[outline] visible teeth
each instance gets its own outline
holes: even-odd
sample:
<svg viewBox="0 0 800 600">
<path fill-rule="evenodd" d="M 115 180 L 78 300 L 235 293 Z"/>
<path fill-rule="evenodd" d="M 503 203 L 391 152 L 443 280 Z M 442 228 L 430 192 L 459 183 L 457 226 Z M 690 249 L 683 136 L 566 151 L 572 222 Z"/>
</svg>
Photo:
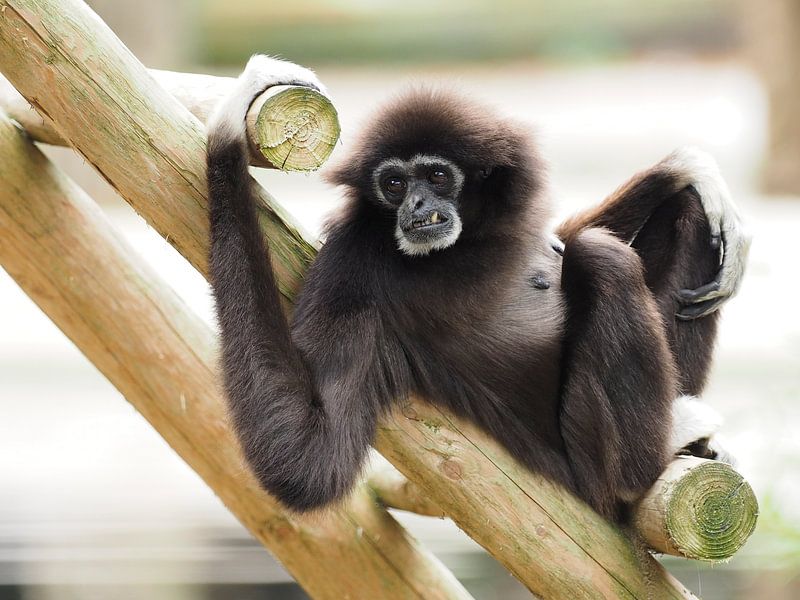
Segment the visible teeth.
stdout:
<svg viewBox="0 0 800 600">
<path fill-rule="evenodd" d="M 430 218 L 430 222 L 433 224 L 435 224 L 439 222 L 439 217 L 438 212 L 434 212 L 431 216 Z"/>
</svg>

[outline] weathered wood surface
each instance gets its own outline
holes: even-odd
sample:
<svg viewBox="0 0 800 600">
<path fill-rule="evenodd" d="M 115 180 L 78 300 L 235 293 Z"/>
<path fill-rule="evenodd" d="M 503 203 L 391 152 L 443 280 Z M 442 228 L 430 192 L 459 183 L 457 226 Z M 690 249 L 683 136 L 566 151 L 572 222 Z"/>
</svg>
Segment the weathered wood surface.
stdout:
<svg viewBox="0 0 800 600">
<path fill-rule="evenodd" d="M 83 191 L 56 169 L 10 121 L 0 115 L 0 258 L 0 264 L 200 476 L 259 541 L 269 548 L 311 595 L 318 598 L 416 598 L 465 599 L 470 597 L 447 569 L 416 543 L 388 513 L 374 502 L 369 491 L 359 487 L 347 504 L 321 514 L 303 517 L 290 514 L 264 492 L 243 464 L 234 436 L 226 420 L 223 397 L 219 387 L 213 333 L 136 254 Z"/>
<path fill-rule="evenodd" d="M 635 509 L 634 521 L 638 532 L 649 548 L 657 553 L 713 562 L 723 561 L 733 556 L 746 542 L 754 530 L 758 514 L 758 502 L 749 484 L 729 464 L 692 457 L 682 456 L 676 458 L 666 469 Z M 380 501 L 388 507 L 429 516 L 442 516 L 445 512 L 433 502 L 429 494 L 383 460 L 369 469 L 368 484 Z"/>
<path fill-rule="evenodd" d="M 640 557 L 626 536 L 577 499 L 541 477 L 531 473 L 512 459 L 504 449 L 473 425 L 460 420 L 427 403 L 414 399 L 381 422 L 375 447 L 401 472 L 426 492 L 431 500 L 536 594 L 543 598 L 569 599 L 692 598 L 692 594 L 650 557 Z"/>
<path fill-rule="evenodd" d="M 382 504 L 388 507 L 427 516 L 438 517 L 446 516 L 443 510 L 432 501 L 426 491 L 407 478 L 382 457 L 377 454 L 368 469 L 367 484 Z"/>
<path fill-rule="evenodd" d="M 316 91 L 298 86 L 275 86 L 255 100 L 247 115 L 247 130 L 250 143 L 250 163 L 255 166 L 285 170 L 312 170 L 321 166 L 330 155 L 338 139 L 340 131 L 337 113 L 329 99 Z M 235 82 L 235 78 L 149 69 L 149 73 L 157 82 L 203 123 L 207 121 L 218 103 L 230 92 Z M 0 108 L 21 125 L 35 141 L 61 146 L 70 145 L 58 132 L 52 120 L 36 111 L 8 80 L 0 75 Z"/>
<path fill-rule="evenodd" d="M 202 272 L 206 273 L 207 225 L 202 132 L 198 122 L 157 84 L 90 11 L 76 0 L 4 0 L 0 29 L 0 68 L 26 98 L 53 118 L 61 132 L 121 193 L 138 211 Z M 520 467 L 483 433 L 417 400 L 383 420 L 376 446 L 405 475 L 429 493 L 432 500 L 498 559 L 531 590 L 546 598 L 684 598 L 690 595 L 652 561 L 642 570 L 627 539 L 577 500 Z M 291 227 L 284 229 L 278 215 L 264 208 L 262 222 L 274 252 L 273 264 L 286 296 L 290 300 L 315 249 Z"/>
<path fill-rule="evenodd" d="M 117 190 L 124 199 L 201 272 L 207 273 L 208 222 L 205 171 L 205 134 L 203 125 L 161 86 L 93 12 L 81 0 L 0 1 L 0 71 L 33 106 L 54 123 L 58 132 Z M 259 218 L 273 250 L 273 265 L 279 277 L 279 286 L 288 303 L 294 297 L 306 268 L 315 253 L 315 247 L 267 192 L 259 188 Z"/>
<path fill-rule="evenodd" d="M 730 558 L 743 546 L 754 530 L 758 515 L 758 503 L 751 487 L 733 468 L 724 463 L 692 457 L 679 457 L 670 465 L 640 503 L 635 518 L 635 523 L 640 534 L 651 547 L 667 554 L 708 561 L 721 561 Z"/>
</svg>

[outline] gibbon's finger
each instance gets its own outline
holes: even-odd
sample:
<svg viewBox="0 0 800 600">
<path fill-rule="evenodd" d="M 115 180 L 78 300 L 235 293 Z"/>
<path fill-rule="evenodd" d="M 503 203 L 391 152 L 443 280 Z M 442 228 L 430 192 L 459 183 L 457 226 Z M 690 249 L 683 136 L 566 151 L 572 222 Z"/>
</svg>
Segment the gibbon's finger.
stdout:
<svg viewBox="0 0 800 600">
<path fill-rule="evenodd" d="M 248 61 L 243 74 L 245 79 L 263 90 L 269 87 L 279 85 L 300 85 L 312 88 L 327 95 L 327 90 L 313 71 L 303 66 L 281 59 L 255 53 Z"/>
<path fill-rule="evenodd" d="M 750 236 L 744 231 L 738 218 L 734 216 L 729 223 L 723 221 L 720 235 L 723 246 L 722 264 L 714 279 L 710 282 L 693 290 L 683 289 L 678 292 L 679 299 L 685 304 L 700 303 L 714 299 L 726 301 L 735 295 L 739 288 L 745 271 L 751 242 Z"/>
<path fill-rule="evenodd" d="M 731 223 L 723 223 L 722 235 L 723 247 L 723 259 L 720 271 L 720 294 L 732 297 L 739 289 L 747 264 L 751 242 L 751 236 L 744 231 L 738 219 L 734 219 Z"/>
<path fill-rule="evenodd" d="M 685 304 L 689 304 L 698 302 L 709 299 L 713 297 L 711 294 L 718 292 L 720 288 L 720 271 L 713 281 L 694 289 L 682 289 L 678 291 L 678 295 L 681 302 Z"/>
<path fill-rule="evenodd" d="M 719 297 L 682 307 L 675 315 L 678 320 L 689 321 L 707 316 L 720 308 L 728 298 L 726 297 Z"/>
</svg>

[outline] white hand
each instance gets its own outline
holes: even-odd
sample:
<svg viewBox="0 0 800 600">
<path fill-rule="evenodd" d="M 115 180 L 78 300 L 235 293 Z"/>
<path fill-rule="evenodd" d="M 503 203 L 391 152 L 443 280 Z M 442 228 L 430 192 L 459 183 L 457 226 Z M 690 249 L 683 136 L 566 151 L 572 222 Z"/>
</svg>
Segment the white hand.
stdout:
<svg viewBox="0 0 800 600">
<path fill-rule="evenodd" d="M 279 85 L 300 85 L 313 88 L 327 95 L 325 87 L 311 70 L 293 63 L 263 55 L 254 55 L 249 60 L 244 70 L 238 78 L 234 87 L 227 97 L 219 104 L 207 122 L 206 131 L 217 131 L 221 129 L 235 139 L 244 140 L 245 136 L 247 112 L 255 99 L 268 88 Z"/>
<path fill-rule="evenodd" d="M 720 172 L 716 162 L 708 153 L 693 147 L 686 147 L 678 150 L 662 161 L 666 166 L 681 175 L 686 185 L 691 185 L 697 192 L 708 221 L 711 232 L 710 243 L 713 249 L 722 247 L 722 259 L 720 269 L 714 280 L 693 290 L 680 290 L 679 295 L 685 305 L 677 315 L 679 319 L 689 320 L 707 315 L 715 311 L 738 291 L 746 266 L 752 237 L 746 233 L 738 210 L 732 199 L 730 191 Z"/>
</svg>

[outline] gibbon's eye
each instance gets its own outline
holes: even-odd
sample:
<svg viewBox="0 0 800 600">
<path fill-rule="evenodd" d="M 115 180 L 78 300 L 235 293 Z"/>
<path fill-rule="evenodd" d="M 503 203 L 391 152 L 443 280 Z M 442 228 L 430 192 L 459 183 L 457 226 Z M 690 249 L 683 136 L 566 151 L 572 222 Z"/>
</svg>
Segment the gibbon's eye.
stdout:
<svg viewBox="0 0 800 600">
<path fill-rule="evenodd" d="M 428 179 L 431 184 L 436 185 L 442 185 L 448 182 L 448 174 L 442 170 L 438 169 L 432 171 L 429 175 Z"/>
<path fill-rule="evenodd" d="M 485 167 L 479 171 L 479 177 L 482 179 L 486 179 L 491 175 L 492 171 L 492 167 Z"/>
<path fill-rule="evenodd" d="M 400 177 L 396 176 L 390 176 L 383 180 L 383 189 L 388 195 L 395 196 L 399 196 L 404 193 L 406 186 L 406 181 Z"/>
</svg>

